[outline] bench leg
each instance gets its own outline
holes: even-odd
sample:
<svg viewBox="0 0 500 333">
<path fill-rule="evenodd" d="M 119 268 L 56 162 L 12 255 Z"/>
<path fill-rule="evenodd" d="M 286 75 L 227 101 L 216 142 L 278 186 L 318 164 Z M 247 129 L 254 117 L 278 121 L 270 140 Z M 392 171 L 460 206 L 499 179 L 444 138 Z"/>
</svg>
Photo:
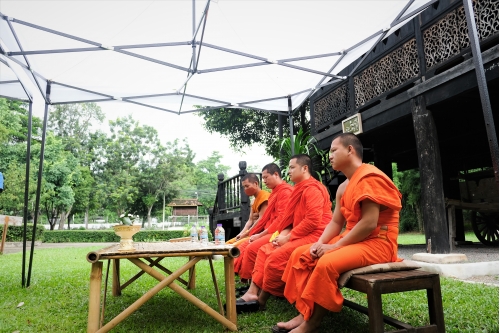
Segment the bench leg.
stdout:
<svg viewBox="0 0 500 333">
<path fill-rule="evenodd" d="M 431 289 L 427 289 L 427 294 L 428 306 L 429 312 L 430 324 L 436 324 L 439 333 L 445 333 L 445 327 L 442 302 L 442 297 L 441 293 L 439 276 L 435 276 L 433 279 L 433 286 Z"/>
<path fill-rule="evenodd" d="M 382 299 L 380 291 L 376 284 L 367 290 L 368 308 L 369 323 L 370 329 L 370 333 L 384 333 L 384 326 L 382 308 Z"/>
</svg>

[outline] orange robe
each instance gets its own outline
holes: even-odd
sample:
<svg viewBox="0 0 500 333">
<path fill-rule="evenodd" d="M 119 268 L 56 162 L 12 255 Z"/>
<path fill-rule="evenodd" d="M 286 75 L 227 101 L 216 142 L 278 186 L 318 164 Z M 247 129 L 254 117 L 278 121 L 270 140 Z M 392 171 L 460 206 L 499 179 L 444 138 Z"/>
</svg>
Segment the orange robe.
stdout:
<svg viewBox="0 0 500 333">
<path fill-rule="evenodd" d="M 273 189 L 268 201 L 268 206 L 264 214 L 257 224 L 250 231 L 250 236 L 261 232 L 266 229 L 268 230 L 268 234 L 249 244 L 249 239 L 248 239 L 238 247 L 240 250 L 240 256 L 234 260 L 234 271 L 243 279 L 250 279 L 251 277 L 257 255 L 258 249 L 263 245 L 268 243 L 271 236 L 276 230 L 272 226 L 277 219 L 283 214 L 293 189 L 294 188 L 284 181 Z"/>
<path fill-rule="evenodd" d="M 376 229 L 364 240 L 358 243 L 344 246 L 328 252 L 319 259 L 312 259 L 310 255 L 311 244 L 299 247 L 293 253 L 283 275 L 283 279 L 286 283 L 284 295 L 290 303 L 294 303 L 299 312 L 304 316 L 305 320 L 309 320 L 314 310 L 314 302 L 331 311 L 340 312 L 344 300 L 337 283 L 340 274 L 349 270 L 378 263 L 392 262 L 397 261 L 397 242 L 399 218 L 399 212 L 401 208 L 401 194 L 394 184 L 387 176 L 374 166 L 368 164 L 364 164 L 355 171 L 340 201 L 341 212 L 347 223 L 345 231 L 331 240 L 328 244 L 334 244 L 350 232 L 361 218 L 361 201 L 368 199 L 388 208 L 381 211 Z"/>
<path fill-rule="evenodd" d="M 329 194 L 326 188 L 319 182 L 312 177 L 296 184 L 289 200 L 287 207 L 277 223 L 279 232 L 292 225 L 289 241 L 282 246 L 274 248 L 271 242 L 260 247 L 257 256 L 252 274 L 252 281 L 261 289 L 271 294 L 279 297 L 283 296 L 284 284 L 282 280 L 282 275 L 292 252 L 299 246 L 317 241 L 325 228 L 332 218 L 331 203 Z"/>
<path fill-rule="evenodd" d="M 259 213 L 260 209 L 260 208 L 264 203 L 268 201 L 270 194 L 270 193 L 264 190 L 260 190 L 257 195 L 256 195 L 253 203 L 251 207 L 251 214 L 255 213 Z M 242 244 L 248 237 L 243 238 L 239 240 L 238 241 L 236 237 L 227 241 L 226 244 L 232 244 L 237 247 L 239 248 L 240 244 Z"/>
</svg>

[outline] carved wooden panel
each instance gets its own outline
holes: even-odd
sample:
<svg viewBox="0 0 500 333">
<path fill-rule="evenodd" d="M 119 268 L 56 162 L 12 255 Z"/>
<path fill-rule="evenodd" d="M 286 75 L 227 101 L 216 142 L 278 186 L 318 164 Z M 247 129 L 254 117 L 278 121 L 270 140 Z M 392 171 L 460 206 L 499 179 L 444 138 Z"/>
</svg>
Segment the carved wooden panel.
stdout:
<svg viewBox="0 0 500 333">
<path fill-rule="evenodd" d="M 430 68 L 459 53 L 461 50 L 470 46 L 465 11 L 462 6 L 449 13 L 429 28 L 423 32 L 424 50 L 426 61 L 426 67 Z M 486 38 L 494 34 L 499 31 L 499 0 L 482 0 L 480 1 L 473 1 L 474 13 L 480 39 Z"/>
<path fill-rule="evenodd" d="M 324 97 L 320 99 L 314 103 L 314 120 L 315 128 L 317 129 L 341 119 L 350 112 L 349 95 L 349 91 L 347 84 L 343 84 L 343 85 L 334 90 Z"/>
<path fill-rule="evenodd" d="M 354 85 L 356 108 L 362 106 L 368 101 L 382 94 L 399 86 L 405 82 L 415 77 L 419 74 L 419 61 L 417 51 L 416 40 L 412 39 L 394 51 L 390 53 L 373 64 L 354 77 Z"/>
</svg>

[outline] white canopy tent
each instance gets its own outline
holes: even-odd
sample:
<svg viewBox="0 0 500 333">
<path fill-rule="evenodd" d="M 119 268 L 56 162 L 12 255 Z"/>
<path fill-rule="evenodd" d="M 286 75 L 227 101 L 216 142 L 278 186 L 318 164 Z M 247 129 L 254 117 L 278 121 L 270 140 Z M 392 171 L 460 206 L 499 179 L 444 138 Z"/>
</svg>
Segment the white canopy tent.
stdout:
<svg viewBox="0 0 500 333">
<path fill-rule="evenodd" d="M 180 115 L 203 110 L 226 108 L 243 108 L 254 109 L 288 116 L 291 125 L 292 113 L 318 89 L 326 85 L 348 79 L 369 53 L 380 41 L 437 0 L 295 1 L 209 1 L 48 1 L 44 0 L 28 1 L 0 0 L 0 96 L 29 102 L 31 118 L 33 103 L 43 101 L 45 105 L 44 125 L 35 210 L 39 210 L 39 202 L 48 106 L 67 103 L 121 101 Z M 338 76 L 341 70 L 356 62 L 348 76 Z M 25 285 L 25 259 L 26 245 L 24 241 L 22 284 Z M 29 287 L 33 249 L 32 245 L 27 283 Z M 29 159 L 25 176 L 29 178 Z M 25 229 L 27 211 L 25 206 Z"/>
</svg>

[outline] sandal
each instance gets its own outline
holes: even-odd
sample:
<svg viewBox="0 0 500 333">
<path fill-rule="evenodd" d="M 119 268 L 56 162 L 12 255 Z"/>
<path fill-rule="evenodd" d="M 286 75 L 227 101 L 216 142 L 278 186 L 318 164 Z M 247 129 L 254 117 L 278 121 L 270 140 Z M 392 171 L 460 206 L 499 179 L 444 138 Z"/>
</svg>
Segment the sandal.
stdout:
<svg viewBox="0 0 500 333">
<path fill-rule="evenodd" d="M 275 333 L 287 333 L 291 331 L 291 329 L 287 329 L 279 327 L 276 325 L 274 325 L 271 329 L 272 332 Z"/>
</svg>

